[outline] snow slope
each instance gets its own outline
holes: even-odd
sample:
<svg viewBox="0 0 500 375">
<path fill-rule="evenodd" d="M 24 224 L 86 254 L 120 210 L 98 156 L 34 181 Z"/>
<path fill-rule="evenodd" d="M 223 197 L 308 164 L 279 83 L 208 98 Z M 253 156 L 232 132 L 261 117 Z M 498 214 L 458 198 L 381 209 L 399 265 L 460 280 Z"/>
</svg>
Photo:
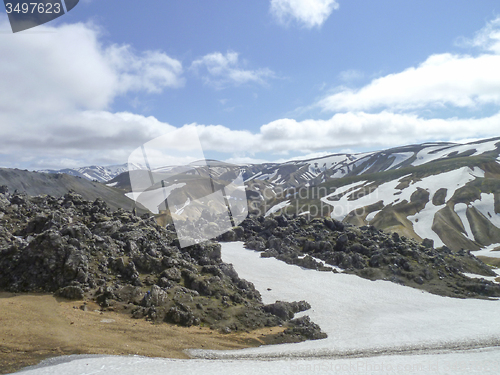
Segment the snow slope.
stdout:
<svg viewBox="0 0 500 375">
<path fill-rule="evenodd" d="M 279 211 L 286 207 L 290 204 L 290 200 L 288 200 L 277 204 L 272 207 L 266 212 L 264 216 L 266 217 Z"/>
<path fill-rule="evenodd" d="M 334 207 L 330 217 L 342 221 L 350 212 L 382 201 L 385 207 L 405 200 L 409 202 L 413 193 L 419 188 L 429 192 L 429 200 L 424 209 L 408 218 L 412 223 L 415 233 L 422 238 L 429 238 L 433 240 L 436 247 L 442 246 L 443 242 L 431 228 L 434 216 L 439 210 L 445 207 L 445 205 L 434 205 L 432 201 L 434 195 L 438 190 L 443 188 L 447 189 L 446 199 L 450 199 L 458 189 L 478 177 L 484 177 L 484 171 L 478 168 L 464 167 L 436 175 L 432 175 L 413 182 L 407 187 L 402 189 L 397 188 L 405 176 L 380 184 L 376 189 L 356 200 L 349 200 L 351 193 L 345 194 L 337 201 L 328 200 L 329 197 L 345 193 L 351 188 L 354 195 L 366 185 L 366 181 L 356 182 L 342 187 L 321 199 L 321 201 Z M 493 194 L 484 202 L 480 201 L 474 202 L 480 210 L 491 212 L 493 205 Z M 465 217 L 465 211 L 461 214 L 464 207 L 457 205 L 457 212 L 461 218 L 465 219 L 464 226 L 469 229 L 468 234 L 473 237 Z M 373 220 L 374 214 L 369 216 L 367 220 Z"/>
<path fill-rule="evenodd" d="M 21 373 L 36 375 L 96 374 L 117 375 L 196 374 L 194 373 L 243 375 L 250 374 L 302 374 L 320 373 L 345 374 L 497 374 L 500 367 L 500 326 L 497 315 L 500 301 L 466 300 L 441 297 L 385 281 L 370 281 L 351 275 L 314 271 L 283 263 L 273 258 L 260 258 L 260 253 L 244 249 L 240 242 L 222 244 L 222 256 L 225 261 L 233 263 L 240 276 L 253 282 L 263 295 L 264 301 L 268 303 L 279 299 L 289 301 L 306 299 L 313 308 L 306 313 L 330 335 L 327 339 L 294 344 L 286 344 L 231 351 L 215 351 L 191 350 L 190 355 L 219 360 L 199 359 L 191 360 L 155 359 L 140 357 L 65 357 L 47 362 L 47 366 L 29 370 Z"/>
<path fill-rule="evenodd" d="M 242 243 L 224 243 L 222 247 L 223 261 L 232 263 L 241 277 L 253 282 L 262 295 L 265 303 L 271 303 L 278 299 L 287 301 L 307 300 L 313 308 L 305 313 L 329 335 L 328 339 L 311 341 L 295 344 L 286 344 L 233 351 L 195 351 L 191 353 L 201 356 L 209 355 L 218 358 L 274 358 L 286 356 L 309 357 L 334 357 L 352 353 L 371 355 L 378 352 L 395 353 L 404 350 L 412 351 L 421 348 L 441 348 L 473 342 L 482 343 L 487 346 L 494 342 L 500 343 L 500 323 L 498 316 L 500 301 L 492 301 L 443 297 L 386 281 L 371 281 L 352 275 L 316 271 L 286 264 L 273 258 L 260 258 L 260 253 L 244 249 Z"/>
</svg>

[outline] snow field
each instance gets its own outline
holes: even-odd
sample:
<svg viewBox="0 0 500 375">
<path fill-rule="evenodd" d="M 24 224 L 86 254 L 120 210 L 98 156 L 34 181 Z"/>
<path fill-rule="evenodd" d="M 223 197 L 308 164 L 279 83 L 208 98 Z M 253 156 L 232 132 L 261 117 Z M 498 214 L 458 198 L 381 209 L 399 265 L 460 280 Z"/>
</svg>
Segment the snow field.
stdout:
<svg viewBox="0 0 500 375">
<path fill-rule="evenodd" d="M 246 360 L 220 360 L 216 361 L 204 360 L 183 360 L 150 358 L 131 356 L 127 357 L 113 356 L 94 358 L 81 358 L 77 357 L 70 361 L 51 366 L 27 371 L 21 373 L 27 375 L 66 375 L 70 374 L 91 375 L 181 375 L 202 373 L 208 375 L 219 375 L 223 374 L 240 375 L 254 375 L 258 374 L 275 375 L 285 375 L 292 374 L 296 375 L 325 374 L 350 375 L 358 374 L 369 375 L 394 374 L 444 375 L 497 374 L 500 367 L 500 350 L 492 348 L 485 350 L 460 353 L 446 352 L 435 354 L 383 356 L 346 359 L 326 359 L 292 360 L 286 359 L 270 361 Z"/>
<path fill-rule="evenodd" d="M 244 249 L 242 243 L 223 243 L 223 261 L 233 264 L 240 277 L 251 281 L 262 294 L 264 303 L 271 303 L 277 300 L 291 301 L 306 300 L 312 305 L 311 310 L 302 313 L 310 316 L 328 335 L 328 339 L 231 351 L 190 351 L 195 356 L 226 359 L 231 358 L 333 357 L 352 353 L 372 355 L 378 351 L 393 352 L 423 348 L 445 348 L 452 345 L 467 345 L 472 342 L 486 344 L 500 341 L 500 323 L 498 319 L 499 301 L 473 300 L 456 299 L 434 295 L 387 281 L 371 281 L 352 275 L 316 271 L 286 264 L 273 258 L 260 258 L 260 253 Z"/>
<path fill-rule="evenodd" d="M 269 374 L 371 374 L 444 374 L 497 374 L 500 367 L 500 349 L 497 345 L 500 339 L 500 326 L 497 316 L 500 301 L 465 300 L 440 297 L 385 281 L 370 281 L 351 275 L 315 271 L 289 265 L 272 258 L 260 258 L 260 253 L 244 249 L 242 242 L 222 243 L 222 260 L 233 264 L 241 277 L 253 282 L 262 293 L 265 304 L 277 300 L 294 301 L 304 299 L 311 303 L 312 309 L 303 313 L 308 315 L 329 334 L 327 339 L 294 344 L 286 344 L 231 351 L 190 350 L 191 355 L 219 360 L 199 359 L 187 360 L 148 358 L 133 356 L 72 356 L 47 360 L 44 367 L 28 369 L 20 373 L 28 375 L 65 375 L 69 374 L 90 375 L 173 375 L 202 373 L 208 375 L 223 374 L 240 375 Z"/>
</svg>

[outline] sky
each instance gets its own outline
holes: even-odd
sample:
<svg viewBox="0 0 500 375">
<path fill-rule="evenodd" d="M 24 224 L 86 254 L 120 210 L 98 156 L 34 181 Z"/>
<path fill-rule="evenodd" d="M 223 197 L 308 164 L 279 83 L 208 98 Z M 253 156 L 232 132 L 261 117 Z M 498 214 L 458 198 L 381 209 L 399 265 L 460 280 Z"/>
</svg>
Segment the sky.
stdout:
<svg viewBox="0 0 500 375">
<path fill-rule="evenodd" d="M 71 12 L 45 25 L 13 34 L 2 6 L 0 14 L 0 166 L 37 170 L 126 163 L 132 150 L 157 137 L 168 134 L 174 144 L 181 144 L 186 130 L 196 130 L 206 157 L 238 163 L 278 161 L 344 152 L 354 153 L 432 141 L 461 142 L 500 135 L 500 6 L 497 1 L 443 0 L 264 0 L 170 1 L 82 0 Z"/>
</svg>

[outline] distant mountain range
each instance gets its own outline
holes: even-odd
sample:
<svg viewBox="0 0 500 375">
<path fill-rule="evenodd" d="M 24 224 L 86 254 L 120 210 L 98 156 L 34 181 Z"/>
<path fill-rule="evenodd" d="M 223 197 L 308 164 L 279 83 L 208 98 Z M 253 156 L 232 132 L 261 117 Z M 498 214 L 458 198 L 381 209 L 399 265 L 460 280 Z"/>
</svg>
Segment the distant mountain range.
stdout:
<svg viewBox="0 0 500 375">
<path fill-rule="evenodd" d="M 68 168 L 57 170 L 48 169 L 46 170 L 40 170 L 37 172 L 56 174 L 61 174 L 61 173 L 78 177 L 84 178 L 88 180 L 104 183 L 108 181 L 129 170 L 129 163 L 114 165 L 106 166 L 89 166 L 77 168 Z M 134 170 L 143 168 L 139 165 L 131 164 L 130 169 Z"/>
<path fill-rule="evenodd" d="M 401 147 L 372 153 L 353 155 L 335 155 L 319 159 L 266 166 L 260 170 L 253 169 L 250 181 L 262 179 L 268 184 L 266 194 L 262 194 L 260 210 L 268 215 L 283 212 L 316 216 L 330 216 L 336 219 L 361 226 L 369 224 L 381 229 L 395 232 L 420 241 L 425 238 L 433 240 L 435 246 L 445 245 L 454 250 L 464 249 L 473 250 L 483 249 L 482 254 L 500 258 L 500 240 L 500 137 L 466 144 L 440 143 L 431 143 Z M 268 190 L 272 188 L 276 195 L 272 196 Z"/>
<path fill-rule="evenodd" d="M 425 238 L 433 240 L 436 246 L 445 245 L 454 250 L 464 249 L 481 250 L 491 256 L 494 249 L 500 248 L 500 137 L 464 144 L 441 142 L 403 146 L 380 151 L 355 154 L 335 154 L 319 158 L 278 163 L 251 164 L 241 166 L 247 190 L 247 195 L 251 210 L 255 214 L 269 215 L 282 212 L 299 215 L 328 216 L 360 226 L 370 224 L 378 228 L 395 232 L 420 241 Z M 104 167 L 95 166 L 46 172 L 55 173 L 66 173 L 101 182 L 126 191 L 131 190 L 127 164 Z M 185 196 L 186 201 L 197 197 Z M 134 164 L 132 170 L 142 169 Z"/>
</svg>

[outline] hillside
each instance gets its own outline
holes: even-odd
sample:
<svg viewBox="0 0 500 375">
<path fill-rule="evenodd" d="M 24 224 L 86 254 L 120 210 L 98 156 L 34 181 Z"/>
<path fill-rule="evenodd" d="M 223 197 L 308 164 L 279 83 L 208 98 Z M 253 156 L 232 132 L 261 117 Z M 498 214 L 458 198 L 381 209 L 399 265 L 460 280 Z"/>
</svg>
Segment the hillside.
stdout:
<svg viewBox="0 0 500 375">
<path fill-rule="evenodd" d="M 361 226 L 367 224 L 421 241 L 426 238 L 433 240 L 436 247 L 445 245 L 453 250 L 471 250 L 488 249 L 480 255 L 499 257 L 490 251 L 500 246 L 500 189 L 499 138 L 463 145 L 431 145 L 414 147 L 413 155 L 392 168 L 383 168 L 387 160 L 397 160 L 394 154 L 388 159 L 389 152 L 379 153 L 378 158 L 374 155 L 352 169 L 348 176 L 340 178 L 329 178 L 314 186 L 284 189 L 276 198 L 265 202 L 260 211 L 265 214 L 285 212 L 292 214 L 306 214 L 312 216 L 329 216 L 335 219 Z"/>
<path fill-rule="evenodd" d="M 71 191 L 78 193 L 86 200 L 94 200 L 101 197 L 113 210 L 120 208 L 131 210 L 134 206 L 134 202 L 124 195 L 124 191 L 96 182 L 90 181 L 87 179 L 68 175 L 63 173 L 59 174 L 52 174 L 36 172 L 30 172 L 25 170 L 0 168 L 0 186 L 7 186 L 8 190 L 12 192 L 16 191 L 25 193 L 32 196 L 40 195 L 44 194 L 56 197 L 60 197 Z"/>
<path fill-rule="evenodd" d="M 210 241 L 181 249 L 175 232 L 159 226 L 150 215 L 137 216 L 124 210 L 118 210 L 113 213 L 101 198 L 91 202 L 72 192 L 60 198 L 11 194 L 4 191 L 0 196 L 0 291 L 53 293 L 67 299 L 91 301 L 97 303 L 103 311 L 118 311 L 137 319 L 143 318 L 155 322 L 164 322 L 185 326 L 206 326 L 226 333 L 275 326 L 287 326 L 287 330 L 270 338 L 268 342 L 293 342 L 327 337 L 306 316 L 292 320 L 295 313 L 309 309 L 309 305 L 304 301 L 288 303 L 278 301 L 274 304 L 263 305 L 260 294 L 251 283 L 239 278 L 231 265 L 221 261 L 220 244 Z"/>
<path fill-rule="evenodd" d="M 254 216 L 275 214 L 284 211 L 291 214 L 306 214 L 313 217 L 327 216 L 360 226 L 367 224 L 421 241 L 426 238 L 432 240 L 437 247 L 444 245 L 453 250 L 482 250 L 481 255 L 496 257 L 497 252 L 490 252 L 500 246 L 500 138 L 492 138 L 464 144 L 442 142 L 403 146 L 385 150 L 355 154 L 335 154 L 319 158 L 289 161 L 284 163 L 266 163 L 240 166 L 245 183 L 250 215 Z M 191 207 L 195 198 L 208 194 L 212 191 L 204 184 L 200 184 L 206 187 L 193 194 L 179 191 L 177 206 L 188 212 L 193 211 L 197 218 L 203 211 L 203 207 Z M 131 171 L 120 174 L 108 181 L 108 185 L 128 192 L 132 190 L 129 177 L 140 172 L 135 165 Z"/>
<path fill-rule="evenodd" d="M 334 154 L 319 158 L 304 160 L 296 160 L 278 164 L 271 163 L 243 166 L 245 180 L 252 180 L 256 179 L 268 181 L 287 189 L 292 187 L 305 186 L 315 186 L 333 179 L 337 179 L 397 170 L 412 166 L 416 167 L 436 161 L 483 155 L 490 152 L 496 153 L 497 157 L 499 153 L 498 145 L 500 137 L 464 144 L 448 143 L 442 142 L 403 146 L 385 150 L 355 154 Z"/>
<path fill-rule="evenodd" d="M 130 169 L 141 169 L 141 166 L 126 163 L 122 164 L 105 166 L 98 166 L 94 165 L 77 168 L 68 168 L 57 170 L 50 169 L 42 170 L 38 171 L 38 172 L 54 174 L 65 174 L 73 176 L 78 177 L 84 178 L 89 180 L 104 183 L 129 170 Z"/>
</svg>

